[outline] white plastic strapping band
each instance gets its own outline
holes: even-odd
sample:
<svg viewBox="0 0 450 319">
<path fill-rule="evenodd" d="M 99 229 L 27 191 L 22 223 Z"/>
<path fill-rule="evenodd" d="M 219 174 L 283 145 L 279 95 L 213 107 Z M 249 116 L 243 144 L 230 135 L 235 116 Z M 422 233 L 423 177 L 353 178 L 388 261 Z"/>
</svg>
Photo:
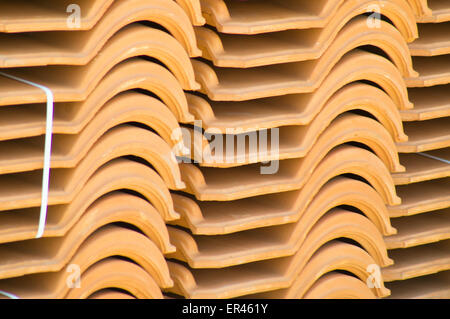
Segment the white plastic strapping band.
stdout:
<svg viewBox="0 0 450 319">
<path fill-rule="evenodd" d="M 429 154 L 423 153 L 418 153 L 418 154 L 428 158 L 430 158 L 450 165 L 450 161 L 445 159 L 434 156 Z"/>
<path fill-rule="evenodd" d="M 50 176 L 51 154 L 52 145 L 53 123 L 54 103 L 54 99 L 52 91 L 48 88 L 39 84 L 19 78 L 15 76 L 0 72 L 0 74 L 11 79 L 36 87 L 44 91 L 46 95 L 47 102 L 46 113 L 46 124 L 44 158 L 41 201 L 40 213 L 38 230 L 37 234 L 35 238 L 42 238 L 45 228 L 47 216 L 48 203 L 49 183 Z"/>
<path fill-rule="evenodd" d="M 0 295 L 2 295 L 10 299 L 20 299 L 19 297 L 13 294 L 8 293 L 3 291 L 0 291 Z"/>
</svg>

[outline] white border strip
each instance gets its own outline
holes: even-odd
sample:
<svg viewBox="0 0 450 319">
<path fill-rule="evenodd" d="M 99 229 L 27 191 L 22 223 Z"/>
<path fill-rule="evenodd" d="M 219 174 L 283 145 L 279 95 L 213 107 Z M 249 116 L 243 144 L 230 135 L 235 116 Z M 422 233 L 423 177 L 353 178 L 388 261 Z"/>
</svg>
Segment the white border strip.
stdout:
<svg viewBox="0 0 450 319">
<path fill-rule="evenodd" d="M 47 216 L 50 172 L 53 126 L 54 101 L 54 97 L 52 91 L 48 88 L 44 86 L 7 74 L 1 71 L 0 74 L 11 79 L 36 87 L 44 91 L 47 99 L 46 122 L 45 144 L 44 157 L 43 175 L 42 182 L 42 188 L 41 203 L 39 223 L 38 230 L 37 234 L 35 238 L 42 238 L 45 228 Z"/>
<path fill-rule="evenodd" d="M 445 159 L 434 156 L 429 154 L 423 153 L 416 153 L 418 154 L 428 158 L 430 158 L 450 165 L 450 161 L 449 160 L 445 160 Z"/>
<path fill-rule="evenodd" d="M 0 295 L 2 295 L 10 299 L 20 299 L 19 297 L 13 294 L 8 293 L 3 291 L 0 291 Z"/>
</svg>

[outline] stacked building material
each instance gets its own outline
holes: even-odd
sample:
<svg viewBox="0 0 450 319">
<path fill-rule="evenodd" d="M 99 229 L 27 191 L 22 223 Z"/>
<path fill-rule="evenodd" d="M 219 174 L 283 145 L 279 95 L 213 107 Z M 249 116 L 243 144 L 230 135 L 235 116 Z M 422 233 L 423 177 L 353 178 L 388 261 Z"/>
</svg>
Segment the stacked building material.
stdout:
<svg viewBox="0 0 450 319">
<path fill-rule="evenodd" d="M 383 275 L 392 291 L 392 298 L 450 298 L 450 138 L 450 3 L 446 1 L 436 1 L 428 0 L 421 3 L 423 9 L 418 11 L 418 19 L 419 38 L 410 45 L 414 68 L 419 72 L 419 77 L 406 79 L 411 100 L 415 105 L 414 109 L 401 112 L 409 142 L 398 144 L 398 150 L 402 153 L 401 161 L 406 167 L 406 173 L 394 174 L 398 194 L 402 199 L 402 204 L 391 211 L 392 223 L 399 230 L 397 235 L 385 239 L 395 264 L 385 269 Z"/>
<path fill-rule="evenodd" d="M 182 180 L 187 184 L 186 193 L 173 194 L 176 211 L 182 215 L 169 230 L 171 240 L 177 248 L 169 265 L 175 284 L 170 292 L 190 298 L 256 297 L 268 298 L 386 297 L 390 292 L 384 287 L 379 268 L 391 265 L 383 238 L 397 232 L 390 224 L 389 215 L 400 203 L 391 173 L 402 173 L 406 169 L 400 164 L 396 144 L 407 143 L 399 111 L 412 109 L 404 79 L 416 78 L 407 44 L 418 37 L 414 12 L 407 1 L 242 1 L 202 0 L 202 9 L 208 26 L 195 28 L 203 59 L 193 60 L 197 80 L 201 85 L 201 94 L 188 96 L 190 111 L 199 121 L 186 138 L 192 145 L 189 159 L 181 165 Z"/>
<path fill-rule="evenodd" d="M 75 4 L 67 0 L 0 0 L 0 257 L 0 297 L 13 298 L 369 298 L 450 298 L 450 92 L 450 3 L 440 0 L 80 0 Z"/>
<path fill-rule="evenodd" d="M 183 89 L 194 90 L 198 88 L 189 56 L 198 55 L 192 23 L 202 23 L 199 6 L 183 1 L 152 0 L 83 0 L 74 5 L 69 1 L 54 0 L 38 1 L 20 0 L 12 2 L 0 1 L 2 55 L 0 59 L 0 242 L 0 296 L 12 298 L 97 298 L 119 297 L 162 298 L 162 290 L 173 285 L 164 255 L 174 251 L 165 223 L 179 217 L 174 209 L 170 192 L 184 187 L 173 149 L 182 139 L 178 122 L 186 123 L 192 120 Z"/>
</svg>

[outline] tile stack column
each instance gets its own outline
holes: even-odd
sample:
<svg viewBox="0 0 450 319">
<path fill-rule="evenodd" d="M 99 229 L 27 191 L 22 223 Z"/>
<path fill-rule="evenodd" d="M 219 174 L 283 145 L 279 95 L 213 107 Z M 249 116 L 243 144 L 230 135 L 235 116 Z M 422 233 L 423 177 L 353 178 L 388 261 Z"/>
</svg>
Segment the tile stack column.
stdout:
<svg viewBox="0 0 450 319">
<path fill-rule="evenodd" d="M 0 296 L 10 298 L 163 298 L 162 291 L 174 285 L 164 255 L 174 252 L 165 223 L 178 218 L 169 192 L 185 187 L 173 149 L 181 140 L 179 122 L 187 123 L 195 119 L 189 112 L 184 91 L 198 89 L 190 58 L 199 55 L 191 20 L 201 19 L 198 7 L 184 6 L 186 13 L 176 2 L 163 0 L 79 0 L 75 6 L 71 1 L 20 1 L 0 1 L 1 27 L 0 88 Z M 43 159 L 46 136 L 53 138 L 49 175 L 48 208 L 42 178 L 46 164 Z M 47 113 L 53 106 L 54 115 Z"/>
<path fill-rule="evenodd" d="M 412 109 L 404 79 L 416 77 L 407 44 L 418 37 L 414 12 L 407 1 L 265 1 L 203 0 L 200 5 L 208 25 L 196 28 L 198 45 L 202 51 L 202 59 L 193 60 L 197 81 L 201 84 L 200 93 L 188 95 L 190 111 L 197 118 L 196 127 L 185 127 L 185 140 L 192 145 L 190 155 L 180 167 L 187 191 L 173 195 L 176 210 L 182 216 L 169 231 L 171 240 L 177 248 L 169 265 L 175 285 L 170 292 L 189 298 L 223 298 L 248 296 L 258 298 L 294 298 L 385 297 L 391 293 L 384 286 L 380 268 L 392 265 L 383 238 L 397 232 L 390 224 L 389 211 L 400 204 L 391 174 L 405 171 L 399 160 L 396 144 L 407 142 L 399 111 Z"/>
<path fill-rule="evenodd" d="M 446 1 L 429 1 L 420 1 L 416 8 L 419 36 L 409 47 L 415 70 L 419 73 L 418 77 L 406 78 L 410 99 L 414 104 L 414 108 L 401 113 L 406 133 L 409 137 L 409 142 L 397 144 L 401 162 L 406 168 L 406 172 L 393 175 L 399 195 L 402 199 L 402 205 L 391 210 L 392 224 L 399 230 L 397 235 L 385 239 L 395 264 L 383 271 L 383 277 L 389 282 L 388 286 L 392 291 L 392 298 L 450 298 L 450 292 L 450 176 L 450 3 Z"/>
</svg>

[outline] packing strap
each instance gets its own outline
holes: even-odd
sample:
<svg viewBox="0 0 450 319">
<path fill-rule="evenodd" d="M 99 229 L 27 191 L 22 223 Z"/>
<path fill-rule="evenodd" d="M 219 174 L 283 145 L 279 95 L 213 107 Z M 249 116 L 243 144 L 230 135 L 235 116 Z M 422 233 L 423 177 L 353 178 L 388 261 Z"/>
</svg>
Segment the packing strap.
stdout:
<svg viewBox="0 0 450 319">
<path fill-rule="evenodd" d="M 450 165 L 450 161 L 442 158 L 438 157 L 425 153 L 418 153 L 418 154 L 428 158 L 430 158 Z"/>
<path fill-rule="evenodd" d="M 42 182 L 41 204 L 38 230 L 35 238 L 42 238 L 46 224 L 48 206 L 49 186 L 51 162 L 52 137 L 53 131 L 54 98 L 52 91 L 48 87 L 17 77 L 0 71 L 0 75 L 39 88 L 45 92 L 47 101 L 46 114 L 45 146 L 44 149 L 44 160 Z"/>
</svg>

